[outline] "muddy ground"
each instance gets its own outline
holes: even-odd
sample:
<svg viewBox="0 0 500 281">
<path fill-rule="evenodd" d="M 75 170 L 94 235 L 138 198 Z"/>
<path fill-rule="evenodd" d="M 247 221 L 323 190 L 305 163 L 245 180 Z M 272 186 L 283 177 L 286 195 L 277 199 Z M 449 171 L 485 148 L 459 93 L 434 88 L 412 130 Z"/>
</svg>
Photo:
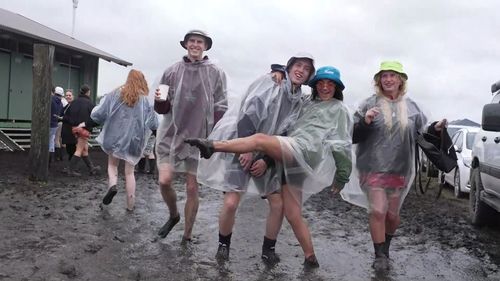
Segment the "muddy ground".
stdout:
<svg viewBox="0 0 500 281">
<path fill-rule="evenodd" d="M 284 223 L 277 245 L 282 261 L 274 267 L 268 268 L 259 259 L 267 209 L 266 202 L 257 197 L 248 196 L 242 204 L 238 214 L 230 253 L 231 261 L 219 266 L 214 259 L 217 246 L 217 216 L 221 203 L 222 193 L 201 187 L 201 202 L 192 245 L 181 246 L 183 220 L 166 239 L 158 239 L 156 232 L 166 219 L 167 210 L 152 176 L 137 175 L 137 201 L 135 213 L 130 214 L 125 211 L 125 191 L 121 189 L 111 205 L 101 208 L 100 203 L 106 189 L 106 175 L 72 178 L 61 173 L 64 163 L 58 162 L 51 169 L 49 183 L 33 183 L 27 180 L 27 153 L 0 152 L 0 280 L 287 280 L 500 280 L 500 228 L 473 228 L 467 217 L 467 199 L 453 199 L 451 190 L 445 191 L 445 197 L 435 203 L 430 196 L 418 196 L 412 191 L 406 200 L 402 212 L 402 223 L 391 249 L 391 270 L 385 275 L 375 274 L 371 268 L 373 250 L 367 227 L 367 218 L 365 210 L 350 205 L 323 192 L 311 197 L 305 204 L 304 213 L 310 225 L 320 268 L 312 271 L 304 270 L 302 252 L 288 223 Z M 106 167 L 106 156 L 95 149 L 90 155 L 102 167 Z M 183 181 L 181 177 L 175 182 L 179 191 L 183 190 Z M 185 197 L 181 191 L 178 198 L 182 209 Z"/>
</svg>

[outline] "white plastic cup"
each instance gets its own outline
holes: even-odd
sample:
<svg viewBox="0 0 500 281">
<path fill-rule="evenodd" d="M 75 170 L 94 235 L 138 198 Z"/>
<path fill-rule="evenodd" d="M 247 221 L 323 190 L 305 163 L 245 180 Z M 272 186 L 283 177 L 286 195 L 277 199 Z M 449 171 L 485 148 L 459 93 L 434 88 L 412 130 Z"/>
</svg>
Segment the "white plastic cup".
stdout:
<svg viewBox="0 0 500 281">
<path fill-rule="evenodd" d="M 167 100 L 169 90 L 169 86 L 165 84 L 160 84 L 158 87 L 160 94 L 160 99 L 163 100 Z"/>
</svg>

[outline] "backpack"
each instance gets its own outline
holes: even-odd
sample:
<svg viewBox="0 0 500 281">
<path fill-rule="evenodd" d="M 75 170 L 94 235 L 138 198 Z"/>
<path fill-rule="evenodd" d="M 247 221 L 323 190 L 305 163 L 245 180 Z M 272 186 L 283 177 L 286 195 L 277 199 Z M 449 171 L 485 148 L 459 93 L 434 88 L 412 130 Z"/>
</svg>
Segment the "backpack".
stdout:
<svg viewBox="0 0 500 281">
<path fill-rule="evenodd" d="M 451 171 L 457 167 L 457 158 L 455 150 L 450 137 L 448 133 L 446 128 L 441 129 L 441 134 L 440 138 L 432 134 L 428 133 L 423 133 L 417 132 L 416 141 L 418 147 L 420 147 L 432 164 L 434 164 L 437 169 L 446 173 Z"/>
<path fill-rule="evenodd" d="M 424 133 L 417 132 L 415 148 L 415 162 L 416 172 L 418 173 L 419 185 L 421 193 L 425 193 L 430 183 L 430 177 L 428 180 L 424 188 L 422 185 L 421 178 L 421 172 L 418 168 L 419 160 L 419 147 L 420 147 L 431 163 L 439 170 L 445 173 L 448 173 L 457 167 L 457 156 L 452 142 L 446 128 L 443 128 L 440 132 L 440 137 L 437 137 L 436 135 L 424 132 Z M 444 178 L 442 174 L 439 184 L 444 185 Z M 437 195 L 436 200 L 440 195 L 440 190 Z"/>
</svg>

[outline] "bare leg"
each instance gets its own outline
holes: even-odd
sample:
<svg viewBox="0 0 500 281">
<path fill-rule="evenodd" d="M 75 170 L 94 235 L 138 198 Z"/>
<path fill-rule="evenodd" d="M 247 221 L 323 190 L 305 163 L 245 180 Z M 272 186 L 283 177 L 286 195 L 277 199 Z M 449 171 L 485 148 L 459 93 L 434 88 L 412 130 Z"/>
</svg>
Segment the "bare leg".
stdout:
<svg viewBox="0 0 500 281">
<path fill-rule="evenodd" d="M 176 193 L 172 186 L 173 170 L 170 165 L 166 163 L 162 163 L 159 167 L 159 182 L 161 194 L 165 203 L 166 203 L 171 217 L 175 217 L 179 215 L 177 207 L 177 198 Z"/>
<path fill-rule="evenodd" d="M 74 156 L 80 157 L 86 155 L 83 155 L 85 148 L 86 144 L 87 146 L 87 141 L 84 139 L 80 137 L 78 138 L 77 139 L 76 150 L 74 154 Z"/>
<path fill-rule="evenodd" d="M 88 139 L 84 139 L 84 144 L 82 152 L 82 156 L 88 156 L 89 152 L 88 154 Z"/>
<path fill-rule="evenodd" d="M 114 157 L 111 155 L 109 155 L 108 158 L 108 187 L 115 186 L 117 183 L 118 175 L 118 171 L 119 159 Z"/>
<path fill-rule="evenodd" d="M 226 141 L 214 141 L 213 143 L 215 151 L 221 152 L 244 153 L 256 151 L 260 151 L 271 157 L 275 160 L 282 161 L 282 157 L 281 145 L 277 137 L 259 133 L 243 138 L 238 138 Z"/>
<path fill-rule="evenodd" d="M 199 205 L 198 182 L 197 184 L 196 175 L 188 174 L 187 172 L 186 177 L 186 193 L 187 197 L 184 212 L 185 210 L 185 220 L 184 239 L 191 239 L 192 232 L 198 209 Z"/>
<path fill-rule="evenodd" d="M 125 185 L 127 197 L 127 208 L 130 212 L 134 209 L 135 201 L 135 194 L 136 184 L 134 172 L 134 166 L 127 162 L 125 162 L 125 180 L 126 184 Z"/>
<path fill-rule="evenodd" d="M 385 240 L 385 220 L 387 212 L 387 200 L 385 190 L 381 188 L 371 188 L 368 195 L 370 204 L 369 224 L 371 236 L 374 243 L 383 243 Z"/>
<path fill-rule="evenodd" d="M 388 196 L 388 211 L 386 217 L 385 228 L 385 232 L 388 234 L 394 234 L 400 223 L 399 207 L 400 203 L 400 195 L 401 197 L 400 191 L 395 193 Z"/>
<path fill-rule="evenodd" d="M 266 225 L 266 229 L 265 236 L 270 239 L 276 240 L 282 225 L 284 215 L 283 210 L 283 202 L 282 195 L 278 193 L 274 194 L 270 194 L 267 198 L 269 205 L 269 212 L 267 218 Z"/>
<path fill-rule="evenodd" d="M 302 202 L 302 196 L 299 190 L 292 188 L 285 184 L 282 189 L 284 212 L 285 216 L 290 224 L 298 241 L 303 249 L 304 255 L 307 258 L 314 255 L 314 251 L 310 232 L 307 225 L 302 216 L 302 210 L 301 206 Z"/>
<path fill-rule="evenodd" d="M 224 201 L 219 217 L 219 233 L 225 236 L 231 234 L 234 226 L 236 213 L 239 203 L 241 199 L 241 194 L 236 192 L 226 192 L 224 196 Z"/>
</svg>

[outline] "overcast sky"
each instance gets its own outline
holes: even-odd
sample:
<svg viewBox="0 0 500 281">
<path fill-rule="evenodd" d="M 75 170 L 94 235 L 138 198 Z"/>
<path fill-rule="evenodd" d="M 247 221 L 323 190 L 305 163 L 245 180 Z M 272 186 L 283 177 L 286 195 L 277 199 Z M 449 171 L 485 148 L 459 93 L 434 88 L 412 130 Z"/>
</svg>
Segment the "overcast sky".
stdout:
<svg viewBox="0 0 500 281">
<path fill-rule="evenodd" d="M 480 123 L 482 106 L 491 100 L 490 85 L 500 79 L 500 1 L 493 0 L 483 1 L 458 0 L 428 1 L 415 0 L 399 1 L 370 0 L 362 1 L 341 0 L 337 1 L 253 0 L 181 0 L 177 1 L 151 0 L 134 1 L 122 0 L 79 0 L 77 11 L 74 38 L 133 63 L 132 67 L 143 71 L 150 82 L 161 75 L 165 68 L 179 60 L 186 52 L 179 44 L 187 30 L 195 28 L 207 30 L 214 40 L 213 47 L 206 54 L 223 68 L 230 79 L 232 96 L 240 95 L 253 80 L 269 71 L 270 63 L 285 63 L 289 57 L 299 51 L 307 51 L 315 57 L 317 66 L 332 65 L 340 69 L 345 88 L 345 102 L 351 106 L 373 93 L 372 79 L 382 60 L 398 60 L 402 62 L 409 77 L 408 95 L 419 103 L 435 119 L 446 117 L 450 120 L 467 118 Z M 0 7 L 22 15 L 65 34 L 71 35 L 73 0 L 0 0 Z M 129 69 L 100 59 L 98 93 L 103 94 L 124 83 Z"/>
</svg>

